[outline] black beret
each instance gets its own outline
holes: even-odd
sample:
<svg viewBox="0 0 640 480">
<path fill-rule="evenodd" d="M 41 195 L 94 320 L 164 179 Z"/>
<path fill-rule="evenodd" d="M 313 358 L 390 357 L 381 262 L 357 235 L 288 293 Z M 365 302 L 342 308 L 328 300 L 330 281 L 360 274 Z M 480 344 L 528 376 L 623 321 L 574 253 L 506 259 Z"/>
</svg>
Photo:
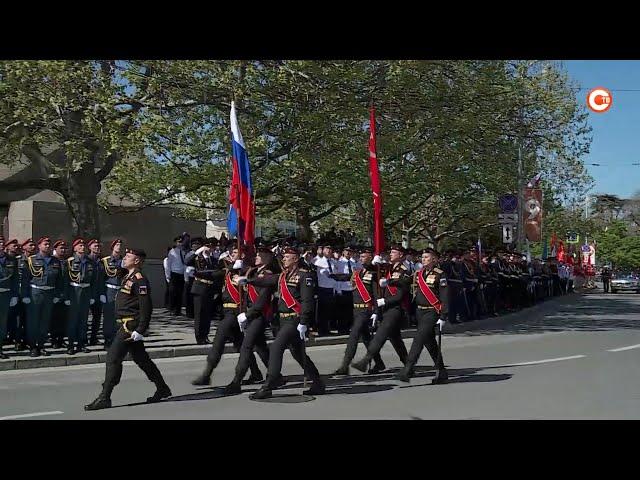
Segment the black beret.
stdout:
<svg viewBox="0 0 640 480">
<path fill-rule="evenodd" d="M 406 250 L 402 245 L 398 244 L 393 244 L 392 246 L 391 244 L 390 250 L 395 250 L 400 252 L 404 255 L 406 254 Z"/>
<path fill-rule="evenodd" d="M 126 253 L 130 253 L 142 259 L 145 259 L 146 257 L 146 252 L 143 250 L 141 249 L 129 248 L 126 251 Z"/>
</svg>

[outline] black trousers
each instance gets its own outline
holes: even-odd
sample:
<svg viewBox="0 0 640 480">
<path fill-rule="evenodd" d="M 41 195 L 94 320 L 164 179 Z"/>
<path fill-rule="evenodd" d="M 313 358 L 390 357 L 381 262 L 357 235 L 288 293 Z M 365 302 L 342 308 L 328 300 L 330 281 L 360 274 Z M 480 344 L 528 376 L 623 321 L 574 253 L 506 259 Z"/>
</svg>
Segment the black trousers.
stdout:
<svg viewBox="0 0 640 480">
<path fill-rule="evenodd" d="M 270 353 L 269 359 L 268 374 L 264 389 L 273 389 L 273 382 L 280 376 L 282 365 L 284 351 L 288 348 L 291 354 L 298 364 L 303 368 L 305 376 L 311 379 L 312 383 L 320 383 L 321 379 L 320 375 L 315 365 L 312 361 L 306 354 L 303 341 L 300 337 L 297 328 L 300 319 L 297 316 L 280 318 L 280 326 L 277 334 L 269 349 Z"/>
<path fill-rule="evenodd" d="M 184 275 L 172 272 L 171 272 L 169 285 L 170 307 L 170 311 L 177 315 L 181 314 L 183 292 L 184 290 Z"/>
<path fill-rule="evenodd" d="M 368 309 L 362 308 L 354 308 L 353 311 L 353 325 L 352 325 L 343 360 L 342 366 L 347 366 L 351 363 L 356 353 L 358 343 L 361 337 L 364 344 L 368 348 L 370 344 L 372 336 L 369 327 L 372 322 L 370 318 L 373 312 Z M 382 365 L 383 363 L 379 353 L 377 353 L 372 357 L 376 365 Z"/>
<path fill-rule="evenodd" d="M 26 343 L 27 338 L 26 331 L 27 320 L 26 315 L 26 307 L 21 298 L 15 307 L 10 307 L 8 319 L 8 337 L 15 342 Z"/>
<path fill-rule="evenodd" d="M 186 283 L 185 281 L 183 300 L 185 306 L 186 314 L 187 318 L 194 318 L 194 296 L 191 292 L 191 288 L 195 279 L 191 276 Z"/>
<path fill-rule="evenodd" d="M 213 307 L 214 305 L 212 295 L 207 290 L 206 293 L 202 294 L 193 295 L 194 323 L 194 330 L 196 341 L 206 340 L 210 332 L 211 323 L 213 316 Z"/>
<path fill-rule="evenodd" d="M 102 314 L 102 310 L 103 304 L 98 299 L 94 304 L 90 306 L 90 311 L 92 315 L 92 323 L 91 323 L 89 339 L 90 344 L 96 344 L 98 340 L 98 334 L 100 326 Z"/>
<path fill-rule="evenodd" d="M 159 370 L 147 353 L 143 341 L 135 341 L 130 340 L 130 334 L 121 327 L 116 334 L 115 338 L 107 353 L 106 366 L 105 381 L 103 385 L 103 393 L 109 398 L 114 388 L 120 381 L 123 369 L 122 363 L 129 351 L 133 360 L 146 375 L 148 379 L 152 382 L 159 388 L 166 384 Z"/>
<path fill-rule="evenodd" d="M 407 358 L 407 350 L 401 336 L 401 327 L 404 315 L 402 308 L 398 306 L 389 310 L 384 313 L 382 321 L 369 345 L 367 349 L 367 353 L 364 358 L 368 362 L 372 360 L 376 354 L 379 354 L 387 340 L 389 340 L 397 354 L 401 362 L 405 365 Z"/>
<path fill-rule="evenodd" d="M 603 284 L 604 292 L 607 293 L 609 292 L 610 288 L 610 281 L 608 278 L 606 279 L 603 278 Z"/>
<path fill-rule="evenodd" d="M 438 316 L 434 309 L 417 309 L 417 320 L 418 324 L 416 336 L 414 338 L 407 358 L 406 369 L 412 369 L 416 365 L 424 346 L 426 348 L 434 363 L 437 369 L 444 369 L 444 363 L 440 354 L 436 338 L 436 332 Z"/>
<path fill-rule="evenodd" d="M 335 303 L 333 289 L 327 288 L 318 288 L 318 312 L 317 331 L 320 336 L 327 336 L 330 332 L 330 324 L 334 322 L 335 318 Z"/>
<path fill-rule="evenodd" d="M 340 295 L 336 294 L 334 298 L 335 310 L 336 328 L 340 334 L 348 335 L 353 321 L 353 291 L 343 291 Z"/>
<path fill-rule="evenodd" d="M 238 309 L 229 309 L 225 308 L 223 321 L 218 325 L 215 336 L 207 356 L 207 364 L 205 374 L 210 376 L 220 361 L 222 357 L 227 339 L 231 340 L 237 352 L 240 352 L 244 336 L 240 329 L 237 321 Z M 257 377 L 261 376 L 255 357 L 252 353 L 249 359 L 249 367 L 251 371 L 251 375 Z M 267 366 L 268 360 L 264 362 L 266 358 L 262 360 Z"/>
<path fill-rule="evenodd" d="M 265 330 L 268 322 L 261 316 L 249 322 L 244 332 L 244 337 L 240 349 L 240 355 L 236 366 L 235 373 L 234 382 L 240 383 L 251 367 L 252 361 L 255 363 L 254 349 L 256 351 L 267 368 L 269 367 L 269 349 L 266 341 Z"/>
<path fill-rule="evenodd" d="M 52 313 L 50 329 L 50 335 L 52 343 L 63 343 L 67 328 L 68 307 L 61 301 L 52 306 Z"/>
</svg>

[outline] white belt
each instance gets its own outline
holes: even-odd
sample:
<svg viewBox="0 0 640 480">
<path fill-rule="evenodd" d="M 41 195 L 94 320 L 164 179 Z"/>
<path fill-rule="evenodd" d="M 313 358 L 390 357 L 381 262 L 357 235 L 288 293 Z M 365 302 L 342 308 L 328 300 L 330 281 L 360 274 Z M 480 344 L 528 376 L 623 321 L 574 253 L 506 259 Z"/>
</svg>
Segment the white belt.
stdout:
<svg viewBox="0 0 640 480">
<path fill-rule="evenodd" d="M 39 286 L 31 284 L 30 286 L 33 288 L 48 291 L 48 290 L 52 290 L 56 287 L 48 286 Z"/>
<path fill-rule="evenodd" d="M 106 283 L 108 284 L 105 284 L 107 288 L 115 289 L 119 289 L 121 287 L 117 285 L 110 284 Z"/>
<path fill-rule="evenodd" d="M 478 279 L 467 279 L 465 280 L 473 283 L 477 283 L 478 281 Z"/>
<path fill-rule="evenodd" d="M 86 288 L 92 286 L 88 283 L 80 283 L 70 282 L 70 285 L 76 287 L 82 288 Z"/>
<path fill-rule="evenodd" d="M 4 288 L 0 288 L 0 293 L 3 293 L 11 291 L 9 290 L 11 289 Z"/>
<path fill-rule="evenodd" d="M 451 282 L 454 283 L 462 283 L 462 280 L 456 279 L 447 279 L 451 284 Z"/>
</svg>

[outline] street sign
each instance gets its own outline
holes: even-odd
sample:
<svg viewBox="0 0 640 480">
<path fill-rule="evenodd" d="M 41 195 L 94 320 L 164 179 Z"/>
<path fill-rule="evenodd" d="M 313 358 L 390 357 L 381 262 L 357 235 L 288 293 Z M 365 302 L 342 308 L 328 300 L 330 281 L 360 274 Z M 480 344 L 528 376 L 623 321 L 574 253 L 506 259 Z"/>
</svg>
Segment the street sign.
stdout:
<svg viewBox="0 0 640 480">
<path fill-rule="evenodd" d="M 502 226 L 502 239 L 503 243 L 508 244 L 509 244 L 513 243 L 514 239 L 514 235 L 515 229 L 514 225 L 508 224 L 506 224 Z"/>
<path fill-rule="evenodd" d="M 498 214 L 498 222 L 501 224 L 517 224 L 518 220 L 518 215 L 514 213 L 509 214 L 501 213 L 503 214 Z"/>
<path fill-rule="evenodd" d="M 579 241 L 580 237 L 578 233 L 572 232 L 567 232 L 566 239 L 568 244 L 575 244 L 579 243 Z"/>
<path fill-rule="evenodd" d="M 510 194 L 500 196 L 499 201 L 499 206 L 502 213 L 513 213 L 517 211 L 518 205 L 518 199 L 516 195 Z"/>
</svg>

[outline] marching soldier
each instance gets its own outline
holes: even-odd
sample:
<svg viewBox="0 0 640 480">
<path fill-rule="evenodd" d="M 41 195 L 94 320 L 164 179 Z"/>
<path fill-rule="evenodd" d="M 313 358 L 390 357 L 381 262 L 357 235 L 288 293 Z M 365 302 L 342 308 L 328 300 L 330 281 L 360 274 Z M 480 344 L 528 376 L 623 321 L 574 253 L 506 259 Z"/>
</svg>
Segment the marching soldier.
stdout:
<svg viewBox="0 0 640 480">
<path fill-rule="evenodd" d="M 62 265 L 56 257 L 51 256 L 51 245 L 49 237 L 41 237 L 37 243 L 39 252 L 26 258 L 23 269 L 22 284 L 22 292 L 23 302 L 27 307 L 27 338 L 31 351 L 30 355 L 34 357 L 50 354 L 43 348 L 49 332 L 53 305 L 58 303 L 63 298 L 63 288 Z"/>
<path fill-rule="evenodd" d="M 350 279 L 353 287 L 353 322 L 341 366 L 332 375 L 348 375 L 350 364 L 356 354 L 358 342 L 361 338 L 367 349 L 371 340 L 370 325 L 376 322 L 379 316 L 377 302 L 379 296 L 378 289 L 378 278 L 376 268 L 372 263 L 372 250 L 365 247 L 360 254 L 360 261 L 363 267 L 354 271 Z M 373 357 L 374 365 L 368 373 L 379 373 L 387 368 L 377 352 Z"/>
<path fill-rule="evenodd" d="M 226 340 L 231 339 L 237 352 L 239 352 L 242 344 L 243 334 L 236 318 L 240 313 L 240 305 L 244 300 L 237 281 L 243 269 L 242 253 L 234 246 L 229 264 L 224 264 L 223 268 L 213 273 L 212 278 L 217 279 L 224 278 L 224 288 L 222 294 L 224 313 L 224 318 L 218 327 L 210 350 L 207 356 L 206 366 L 202 374 L 191 382 L 194 385 L 210 385 L 212 372 L 217 366 L 223 355 Z M 264 380 L 254 355 L 251 355 L 250 362 L 251 375 L 248 381 L 250 383 L 257 383 Z M 262 360 L 267 366 L 268 360 L 265 356 Z"/>
<path fill-rule="evenodd" d="M 248 283 L 258 287 L 265 287 L 277 290 L 280 325 L 276 336 L 270 347 L 270 354 L 268 364 L 268 374 L 264 385 L 256 392 L 251 395 L 250 399 L 262 399 L 271 397 L 272 390 L 283 384 L 281 372 L 284 351 L 288 348 L 293 357 L 304 370 L 304 374 L 310 378 L 312 382 L 311 387 L 303 393 L 307 395 L 319 395 L 325 393 L 325 385 L 314 363 L 306 354 L 304 346 L 305 335 L 314 313 L 314 298 L 313 285 L 314 281 L 307 270 L 299 267 L 299 252 L 291 247 L 285 247 L 283 251 L 283 272 L 279 275 L 274 275 L 251 279 L 241 278 L 241 283 Z"/>
<path fill-rule="evenodd" d="M 403 365 L 407 362 L 407 350 L 401 336 L 401 328 L 408 301 L 411 278 L 406 267 L 403 263 L 405 250 L 402 246 L 396 245 L 390 249 L 390 260 L 391 264 L 386 277 L 379 280 L 379 284 L 384 290 L 383 297 L 377 299 L 376 303 L 383 316 L 381 324 L 367 348 L 367 354 L 359 361 L 351 364 L 352 367 L 364 373 L 368 364 L 376 354 L 379 354 L 386 341 L 390 341 Z M 376 264 L 380 262 L 381 258 L 375 257 L 372 263 Z"/>
<path fill-rule="evenodd" d="M 267 346 L 265 332 L 272 314 L 272 289 L 265 287 L 257 287 L 253 285 L 247 285 L 247 311 L 239 314 L 236 319 L 244 336 L 240 350 L 240 355 L 236 366 L 234 380 L 224 389 L 227 395 L 241 393 L 241 382 L 250 367 L 251 358 L 254 358 L 253 351 L 257 351 L 268 369 L 269 351 Z M 273 253 L 267 246 L 258 246 L 256 256 L 255 265 L 246 272 L 246 279 L 262 279 L 274 275 L 273 260 Z M 280 385 L 286 383 L 280 374 Z"/>
<path fill-rule="evenodd" d="M 86 244 L 89 251 L 88 257 L 95 263 L 96 275 L 96 286 L 98 291 L 97 294 L 103 296 L 103 292 L 100 291 L 104 280 L 101 275 L 100 262 L 101 264 L 101 243 L 96 239 L 92 239 Z M 88 331 L 89 345 L 92 346 L 99 345 L 98 338 L 98 333 L 103 310 L 103 301 L 96 301 L 90 306 L 90 310 L 92 317 L 92 321 L 90 329 L 90 335 Z"/>
<path fill-rule="evenodd" d="M 437 371 L 432 384 L 446 383 L 448 377 L 443 361 L 441 352 L 436 340 L 435 328 L 442 329 L 447 319 L 449 302 L 445 272 L 438 267 L 438 254 L 435 250 L 428 248 L 423 250 L 422 259 L 423 268 L 414 275 L 413 281 L 414 301 L 415 299 L 418 328 L 404 367 L 395 377 L 399 380 L 407 383 L 414 373 L 414 369 L 424 346 L 426 348 L 436 367 Z"/>
<path fill-rule="evenodd" d="M 91 352 L 87 347 L 87 324 L 90 305 L 94 304 L 99 291 L 97 287 L 97 268 L 95 262 L 85 254 L 85 244 L 83 239 L 79 238 L 72 243 L 74 254 L 66 261 L 65 270 L 65 285 L 66 289 L 65 302 L 69 307 L 68 334 L 69 340 L 67 354 L 72 355 L 81 351 L 85 353 Z"/>
<path fill-rule="evenodd" d="M 64 340 L 67 329 L 68 307 L 64 302 L 62 298 L 59 302 L 53 305 L 52 310 L 50 337 L 51 338 L 52 348 L 56 349 L 66 347 Z M 64 266 L 68 257 L 68 244 L 63 240 L 57 240 L 53 246 L 53 256 L 57 258 L 62 266 L 62 270 L 64 271 Z"/>
<path fill-rule="evenodd" d="M 115 305 L 117 322 L 121 325 L 107 353 L 105 379 L 101 393 L 94 401 L 84 406 L 85 410 L 97 410 L 111 407 L 111 395 L 114 388 L 120 381 L 122 373 L 122 362 L 129 352 L 133 360 L 143 371 L 151 382 L 155 383 L 156 391 L 153 396 L 147 398 L 147 403 L 154 403 L 171 396 L 172 392 L 157 367 L 146 352 L 144 344 L 144 336 L 149 326 L 152 313 L 152 304 L 149 283 L 141 271 L 146 255 L 143 250 L 135 249 L 128 249 L 123 261 L 123 267 L 128 271 L 116 296 Z"/>
<path fill-rule="evenodd" d="M 110 243 L 111 255 L 101 258 L 99 264 L 99 280 L 98 287 L 100 294 L 100 302 L 102 303 L 103 323 L 104 349 L 108 350 L 114 339 L 117 332 L 118 326 L 116 320 L 116 297 L 121 285 L 122 278 L 127 275 L 127 271 L 123 267 L 123 258 L 121 253 L 123 243 L 121 239 L 117 238 Z"/>
<path fill-rule="evenodd" d="M 0 359 L 8 359 L 9 357 L 3 353 L 3 343 L 7 335 L 7 328 L 10 308 L 17 306 L 19 291 L 19 275 L 17 261 L 14 257 L 5 253 L 5 240 L 3 236 L 0 236 Z"/>
</svg>

